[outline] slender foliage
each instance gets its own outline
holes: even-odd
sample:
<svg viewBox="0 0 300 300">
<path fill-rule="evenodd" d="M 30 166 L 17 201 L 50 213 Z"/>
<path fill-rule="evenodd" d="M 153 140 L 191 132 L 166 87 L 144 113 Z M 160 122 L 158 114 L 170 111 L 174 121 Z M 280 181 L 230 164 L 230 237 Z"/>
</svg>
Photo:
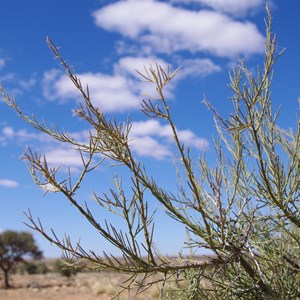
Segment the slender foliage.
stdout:
<svg viewBox="0 0 300 300">
<path fill-rule="evenodd" d="M 285 130 L 277 125 L 278 111 L 273 110 L 270 90 L 274 64 L 281 54 L 276 52 L 276 37 L 271 31 L 271 16 L 268 10 L 264 64 L 253 75 L 242 61 L 231 74 L 229 86 L 233 93 L 232 101 L 234 110 L 229 119 L 222 118 L 208 100 L 203 101 L 213 114 L 218 135 L 215 141 L 217 166 L 209 166 L 204 156 L 196 160 L 191 154 L 190 149 L 183 144 L 173 121 L 171 111 L 164 93 L 165 88 L 180 70 L 173 72 L 158 65 L 150 67 L 139 73 L 143 80 L 154 85 L 158 93 L 158 97 L 142 100 L 142 110 L 146 116 L 163 120 L 168 123 L 172 131 L 182 172 L 177 194 L 160 186 L 154 178 L 149 176 L 142 162 L 134 156 L 129 137 L 131 126 L 130 121 L 120 123 L 105 116 L 99 107 L 94 106 L 88 87 L 83 87 L 79 79 L 61 56 L 56 46 L 48 39 L 48 45 L 83 99 L 83 104 L 76 112 L 77 116 L 91 125 L 88 144 L 75 140 L 69 134 L 38 120 L 33 116 L 26 116 L 14 101 L 1 89 L 5 102 L 14 109 L 20 118 L 59 142 L 69 144 L 80 153 L 82 160 L 82 170 L 76 181 L 71 181 L 71 175 L 59 181 L 58 169 L 49 167 L 46 158 L 29 149 L 24 156 L 28 163 L 33 180 L 48 191 L 61 193 L 101 235 L 122 253 L 122 257 L 115 257 L 107 253 L 101 254 L 86 249 L 79 243 L 73 244 L 69 237 L 60 238 L 54 233 L 45 231 L 40 221 L 32 217 L 30 210 L 27 214 L 30 227 L 39 232 L 63 251 L 66 264 L 79 266 L 83 263 L 94 269 L 101 269 L 127 273 L 132 277 L 122 285 L 122 289 L 129 289 L 138 284 L 138 293 L 159 281 L 147 280 L 151 274 L 158 273 L 163 275 L 162 286 L 169 280 L 178 279 L 177 297 L 181 299 L 300 299 L 300 247 L 299 175 L 300 171 L 300 124 L 297 118 L 295 130 Z M 76 192 L 84 182 L 85 176 L 99 166 L 105 159 L 126 167 L 130 171 L 132 195 L 125 194 L 121 177 L 115 180 L 115 187 L 109 194 L 93 195 L 100 207 L 124 219 L 127 228 L 119 229 L 107 221 L 99 222 L 86 204 L 80 204 L 76 198 Z M 187 229 L 191 238 L 189 246 L 209 249 L 213 255 L 205 260 L 198 261 L 192 254 L 187 258 L 180 257 L 175 261 L 159 255 L 154 245 L 155 212 L 151 210 L 147 198 L 149 192 L 165 210 L 167 215 L 179 222 Z M 100 153 L 103 160 L 96 162 Z M 166 296 L 162 287 L 161 298 Z M 145 275 L 141 281 L 140 274 Z M 179 284 L 183 278 L 185 283 Z"/>
</svg>

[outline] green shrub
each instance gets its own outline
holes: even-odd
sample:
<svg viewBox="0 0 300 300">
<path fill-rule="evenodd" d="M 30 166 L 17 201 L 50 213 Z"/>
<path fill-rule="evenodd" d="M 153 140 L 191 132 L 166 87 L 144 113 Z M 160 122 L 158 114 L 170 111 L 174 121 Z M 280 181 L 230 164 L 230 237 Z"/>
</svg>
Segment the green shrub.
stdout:
<svg viewBox="0 0 300 300">
<path fill-rule="evenodd" d="M 62 262 L 62 261 L 58 259 L 53 263 L 53 267 L 52 268 L 53 272 L 59 273 L 62 276 L 69 278 L 76 275 L 78 271 L 74 267 L 68 266 Z"/>
<path fill-rule="evenodd" d="M 142 79 L 155 87 L 157 94 L 142 101 L 142 109 L 146 116 L 166 123 L 173 137 L 176 150 L 173 157 L 177 160 L 178 190 L 168 189 L 149 174 L 146 167 L 135 154 L 131 141 L 132 124 L 129 117 L 125 122 L 119 122 L 103 114 L 101 107 L 96 107 L 88 87 L 83 86 L 73 70 L 61 56 L 57 47 L 48 39 L 48 44 L 69 78 L 82 97 L 82 104 L 75 112 L 76 116 L 90 126 L 89 140 L 85 143 L 55 125 L 51 126 L 44 122 L 39 122 L 35 116 L 25 115 L 15 102 L 0 88 L 6 103 L 14 109 L 20 118 L 53 139 L 72 147 L 82 158 L 81 174 L 61 173 L 60 166 L 53 168 L 48 165 L 47 158 L 29 149 L 24 155 L 35 183 L 48 192 L 57 192 L 66 198 L 91 226 L 101 236 L 122 253 L 122 257 L 118 258 L 108 253 L 100 254 L 86 248 L 79 242 L 73 243 L 67 235 L 61 239 L 53 231 L 46 232 L 40 221 L 27 214 L 30 226 L 63 251 L 64 259 L 75 266 L 81 261 L 91 268 L 130 274 L 130 279 L 120 284 L 124 290 L 136 287 L 141 291 L 152 284 L 146 281 L 151 275 L 159 273 L 163 278 L 152 283 L 162 282 L 162 286 L 177 275 L 183 281 L 178 292 L 173 287 L 169 289 L 169 297 L 187 300 L 205 299 L 214 300 L 226 299 L 235 300 L 291 300 L 300 299 L 300 179 L 300 120 L 296 117 L 296 124 L 291 131 L 278 126 L 278 111 L 272 107 L 271 88 L 274 64 L 282 52 L 278 53 L 276 49 L 276 39 L 271 30 L 272 17 L 269 13 L 266 29 L 265 58 L 255 75 L 241 62 L 230 75 L 229 87 L 232 91 L 232 112 L 228 118 L 223 118 L 206 98 L 204 102 L 213 115 L 218 136 L 214 139 L 216 154 L 216 165 L 211 165 L 205 156 L 193 157 L 192 152 L 183 142 L 176 126 L 165 88 L 176 75 L 178 70 L 173 72 L 158 65 L 145 68 L 145 72 L 140 74 Z M 214 255 L 199 261 L 192 250 L 188 258 L 179 257 L 177 261 L 161 256 L 155 242 L 156 232 L 160 226 L 154 226 L 156 219 L 154 204 L 166 211 L 167 215 L 187 229 L 191 236 L 189 245 L 195 249 L 205 248 Z M 106 159 L 117 167 L 127 168 L 129 189 L 124 187 L 122 178 L 116 177 L 110 193 L 93 194 L 100 210 L 104 210 L 106 214 L 94 213 L 87 203 L 83 204 L 77 192 L 85 182 L 85 178 Z M 77 272 L 57 261 L 56 270 L 64 276 L 68 277 Z M 121 222 L 114 223 L 115 218 L 102 219 L 109 212 L 120 218 Z M 70 258 L 77 259 L 73 263 Z"/>
<path fill-rule="evenodd" d="M 26 273 L 27 274 L 33 275 L 31 274 L 46 274 L 49 270 L 45 263 L 40 263 L 29 261 L 30 262 L 25 262 L 21 265 L 18 268 L 17 272 L 22 274 Z"/>
</svg>

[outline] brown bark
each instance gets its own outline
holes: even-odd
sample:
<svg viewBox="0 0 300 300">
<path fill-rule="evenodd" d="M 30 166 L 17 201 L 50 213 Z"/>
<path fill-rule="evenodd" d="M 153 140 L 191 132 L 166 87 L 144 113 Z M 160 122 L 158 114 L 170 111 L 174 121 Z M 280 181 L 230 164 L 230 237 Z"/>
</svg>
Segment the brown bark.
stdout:
<svg viewBox="0 0 300 300">
<path fill-rule="evenodd" d="M 4 286 L 5 288 L 9 288 L 11 287 L 9 283 L 9 271 L 7 270 L 3 270 L 4 274 Z"/>
</svg>

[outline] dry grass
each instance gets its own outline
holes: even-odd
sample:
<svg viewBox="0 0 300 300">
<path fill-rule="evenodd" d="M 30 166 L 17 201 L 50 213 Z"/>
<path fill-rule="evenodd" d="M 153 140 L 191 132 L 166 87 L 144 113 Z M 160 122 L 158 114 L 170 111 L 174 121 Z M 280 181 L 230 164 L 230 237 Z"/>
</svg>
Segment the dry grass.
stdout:
<svg viewBox="0 0 300 300">
<path fill-rule="evenodd" d="M 59 299 L 66 300 L 108 300 L 120 290 L 120 286 L 129 278 L 129 275 L 110 272 L 80 272 L 69 278 L 61 276 L 59 273 L 52 272 L 42 275 L 41 274 L 29 275 L 14 274 L 10 276 L 10 282 L 13 288 L 9 289 L 3 289 L 2 274 L 0 271 L 0 300 L 55 300 Z M 118 300 L 135 299 L 153 300 L 159 298 L 161 285 L 159 284 L 154 284 L 143 293 L 136 294 L 136 290 L 126 291 L 122 293 Z M 51 272 L 55 259 L 46 259 L 43 262 Z M 162 274 L 158 274 L 148 278 L 148 282 L 164 279 Z M 174 290 L 174 284 L 172 280 L 165 285 L 165 293 L 169 290 Z M 206 258 L 201 256 L 197 258 L 201 260 Z"/>
<path fill-rule="evenodd" d="M 3 289 L 2 283 L 1 281 L 0 295 L 0 299 L 7 300 L 55 300 L 59 299 L 68 300 L 109 300 L 119 289 L 120 284 L 126 280 L 126 275 L 111 273 L 78 273 L 77 275 L 70 278 L 63 277 L 55 273 L 48 273 L 43 275 L 20 275 L 18 274 L 12 275 L 10 281 L 13 287 L 9 289 Z M 135 291 L 125 292 L 117 299 L 146 299 L 144 300 L 156 299 L 160 289 L 156 286 L 153 286 L 142 294 L 136 295 Z"/>
</svg>

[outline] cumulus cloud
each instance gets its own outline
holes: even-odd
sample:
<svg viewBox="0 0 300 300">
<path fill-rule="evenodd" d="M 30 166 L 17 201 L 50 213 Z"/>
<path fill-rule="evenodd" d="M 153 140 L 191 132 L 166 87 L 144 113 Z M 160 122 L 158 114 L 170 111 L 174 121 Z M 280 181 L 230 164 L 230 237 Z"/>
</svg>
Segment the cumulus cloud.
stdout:
<svg viewBox="0 0 300 300">
<path fill-rule="evenodd" d="M 154 84 L 145 82 L 137 72 L 145 73 L 145 68 L 153 67 L 154 68 L 159 65 L 166 69 L 169 67 L 173 71 L 172 65 L 162 59 L 153 56 L 141 57 L 127 56 L 122 58 L 113 65 L 113 71 L 111 75 L 98 72 L 94 73 L 90 72 L 78 74 L 83 87 L 88 85 L 93 104 L 105 112 L 126 112 L 140 108 L 140 102 L 143 96 L 152 97 L 157 97 L 157 92 Z M 44 97 L 49 100 L 64 103 L 69 100 L 79 101 L 80 95 L 68 77 L 59 70 L 53 69 L 45 72 L 42 82 L 43 92 Z M 166 86 L 164 90 L 164 94 L 166 98 L 171 99 L 174 97 L 174 90 L 176 86 L 177 80 L 190 76 L 207 76 L 221 70 L 221 68 L 208 59 L 187 59 L 185 60 L 179 60 L 176 67 L 181 64 L 184 68 L 179 72 L 177 77 Z"/>
<path fill-rule="evenodd" d="M 122 112 L 139 108 L 141 95 L 149 91 L 149 86 L 141 81 L 135 69 L 140 69 L 144 66 L 148 66 L 152 64 L 158 63 L 164 66 L 168 65 L 166 61 L 153 57 L 124 57 L 114 64 L 113 68 L 113 72 L 111 75 L 98 72 L 94 73 L 90 72 L 78 74 L 79 77 L 83 86 L 88 85 L 93 102 L 97 106 L 104 112 Z M 80 96 L 78 92 L 68 77 L 57 70 L 48 70 L 44 75 L 42 84 L 43 88 L 43 95 L 50 100 L 57 100 L 63 103 L 70 99 L 79 100 Z M 151 91 L 155 91 L 153 88 Z"/>
<path fill-rule="evenodd" d="M 106 112 L 120 112 L 138 107 L 139 103 L 139 99 L 137 95 L 137 92 L 131 79 L 117 75 L 108 75 L 100 73 L 93 73 L 89 72 L 87 73 L 78 74 L 79 77 L 84 88 L 87 84 L 88 85 L 94 104 Z M 80 96 L 78 92 L 70 80 L 66 75 L 61 75 L 53 79 L 56 81 L 50 82 L 43 79 L 44 96 L 51 100 L 59 100 L 60 102 L 64 102 L 70 99 L 78 100 Z M 45 78 L 49 77 L 46 71 Z"/>
<path fill-rule="evenodd" d="M 148 136 L 154 136 L 164 138 L 169 142 L 173 142 L 173 133 L 170 125 L 168 124 L 164 125 L 156 120 L 150 119 L 151 120 L 133 122 L 132 124 L 131 135 L 134 139 L 135 137 Z M 181 130 L 177 129 L 177 132 L 181 141 L 187 146 L 194 147 L 200 150 L 204 150 L 204 151 L 208 149 L 209 143 L 206 139 L 197 137 L 191 130 Z"/>
<path fill-rule="evenodd" d="M 174 143 L 173 137 L 173 133 L 170 125 L 163 125 L 156 120 L 147 120 L 143 121 L 133 122 L 130 134 L 131 144 L 134 150 L 138 155 L 143 156 L 147 156 L 154 157 L 158 159 L 162 159 L 172 154 L 171 148 Z M 209 146 L 209 142 L 207 139 L 199 137 L 194 133 L 190 130 L 181 130 L 177 129 L 178 135 L 181 142 L 188 146 L 196 149 L 202 151 L 208 150 Z"/>
<path fill-rule="evenodd" d="M 145 68 L 149 70 L 149 67 L 156 68 L 156 66 L 160 66 L 167 71 L 167 67 L 168 68 L 172 69 L 172 65 L 165 61 L 156 57 L 149 56 L 145 57 L 138 57 L 128 56 L 120 59 L 114 66 L 114 73 L 126 77 L 130 77 L 134 78 L 134 85 L 136 89 L 139 100 L 138 104 L 140 104 L 140 99 L 145 95 L 151 97 L 156 97 L 158 96 L 155 85 L 152 83 L 145 82 L 141 76 L 138 72 L 145 74 Z M 176 79 L 172 81 L 165 87 L 164 92 L 165 97 L 171 99 L 174 97 L 173 91 L 175 87 Z"/>
<path fill-rule="evenodd" d="M 108 5 L 93 12 L 93 15 L 96 25 L 106 30 L 117 32 L 133 40 L 142 44 L 150 45 L 155 52 L 173 53 L 177 51 L 206 52 L 223 57 L 233 57 L 239 55 L 248 55 L 262 52 L 264 45 L 264 37 L 253 23 L 234 20 L 229 16 L 217 11 L 207 10 L 200 10 L 196 11 L 185 8 L 173 6 L 169 3 L 147 0 L 142 1 L 136 0 L 120 1 Z M 224 1 L 211 1 L 214 2 L 219 2 L 220 9 Z M 231 7 L 237 7 L 237 5 Z"/>
<path fill-rule="evenodd" d="M 150 136 L 139 136 L 141 137 L 136 137 L 132 139 L 130 143 L 134 152 L 139 156 L 144 157 L 151 157 L 160 160 L 164 159 L 169 156 L 171 156 L 172 153 L 168 146 L 159 142 L 159 141 L 154 138 Z"/>
<path fill-rule="evenodd" d="M 242 16 L 259 8 L 266 4 L 264 0 L 250 0 L 252 1 L 246 0 L 173 0 L 173 2 L 180 3 L 197 3 L 213 9 L 219 11 L 234 15 Z"/>
<path fill-rule="evenodd" d="M 8 188 L 15 188 L 19 187 L 19 183 L 13 180 L 7 179 L 0 179 L 0 186 L 2 186 Z"/>
</svg>

